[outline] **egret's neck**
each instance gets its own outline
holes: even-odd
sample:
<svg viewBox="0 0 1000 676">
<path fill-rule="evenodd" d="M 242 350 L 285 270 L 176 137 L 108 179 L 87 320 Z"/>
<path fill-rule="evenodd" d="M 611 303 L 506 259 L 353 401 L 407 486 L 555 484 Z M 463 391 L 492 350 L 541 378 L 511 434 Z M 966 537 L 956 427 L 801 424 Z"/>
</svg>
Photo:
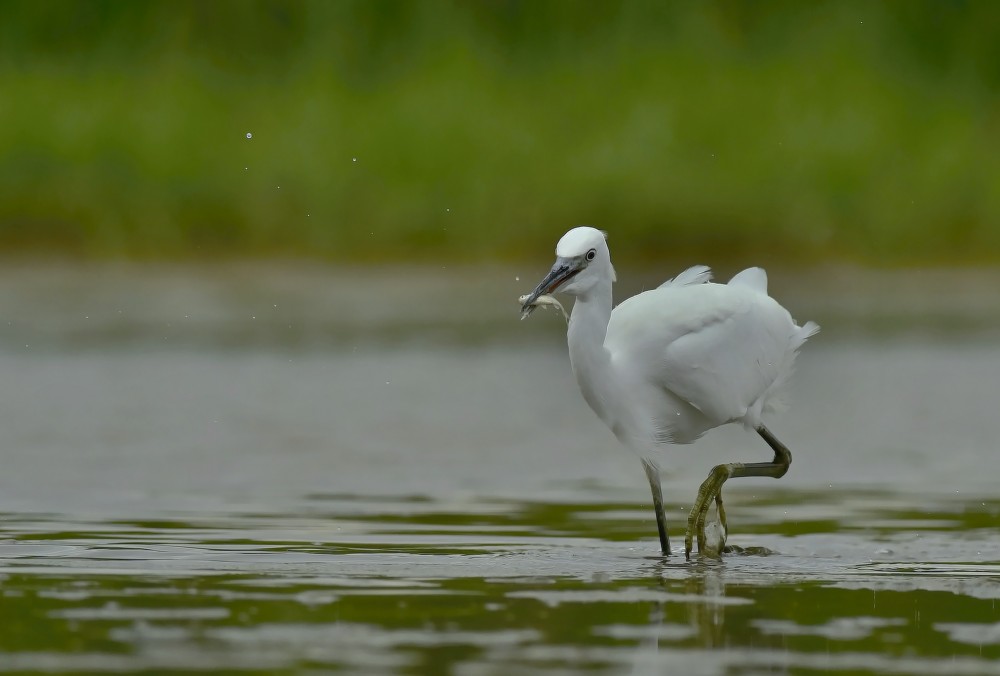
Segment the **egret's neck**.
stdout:
<svg viewBox="0 0 1000 676">
<path fill-rule="evenodd" d="M 602 395 L 608 391 L 612 384 L 612 375 L 610 365 L 610 353 L 603 347 L 612 310 L 612 281 L 603 280 L 585 294 L 577 297 L 570 320 L 567 337 L 571 364 L 582 393 L 592 409 L 603 419 L 607 417 L 606 400 Z"/>
</svg>

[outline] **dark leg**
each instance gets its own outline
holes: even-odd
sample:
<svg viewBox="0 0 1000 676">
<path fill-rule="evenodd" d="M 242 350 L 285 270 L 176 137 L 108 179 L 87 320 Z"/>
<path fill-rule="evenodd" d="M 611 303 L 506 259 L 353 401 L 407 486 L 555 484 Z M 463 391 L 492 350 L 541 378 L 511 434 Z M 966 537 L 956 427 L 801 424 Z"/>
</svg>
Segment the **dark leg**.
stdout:
<svg viewBox="0 0 1000 676">
<path fill-rule="evenodd" d="M 714 498 L 720 509 L 720 518 L 723 528 L 727 528 L 724 513 L 721 508 L 721 490 L 723 485 L 729 478 L 740 477 L 767 477 L 780 478 L 787 472 L 792 460 L 790 451 L 763 425 L 755 429 L 775 453 L 772 462 L 732 463 L 715 466 L 699 489 L 697 497 L 688 519 L 688 526 L 685 539 L 685 555 L 689 560 L 692 549 L 693 536 L 697 534 L 699 551 L 703 550 L 705 543 L 704 523 L 710 500 Z"/>
<path fill-rule="evenodd" d="M 670 554 L 669 536 L 667 532 L 659 470 L 658 466 L 651 460 L 643 458 L 642 463 L 652 492 L 654 509 L 657 523 L 662 554 L 666 556 Z"/>
</svg>

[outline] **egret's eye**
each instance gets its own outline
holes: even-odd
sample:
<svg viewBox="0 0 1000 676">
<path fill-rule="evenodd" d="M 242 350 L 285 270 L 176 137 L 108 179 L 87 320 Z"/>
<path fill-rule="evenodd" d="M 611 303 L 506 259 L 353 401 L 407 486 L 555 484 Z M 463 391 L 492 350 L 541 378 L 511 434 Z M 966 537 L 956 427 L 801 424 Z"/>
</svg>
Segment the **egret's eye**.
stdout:
<svg viewBox="0 0 1000 676">
<path fill-rule="evenodd" d="M 592 249 L 587 252 L 586 256 L 586 260 L 589 262 L 594 260 L 596 256 L 596 249 Z"/>
</svg>

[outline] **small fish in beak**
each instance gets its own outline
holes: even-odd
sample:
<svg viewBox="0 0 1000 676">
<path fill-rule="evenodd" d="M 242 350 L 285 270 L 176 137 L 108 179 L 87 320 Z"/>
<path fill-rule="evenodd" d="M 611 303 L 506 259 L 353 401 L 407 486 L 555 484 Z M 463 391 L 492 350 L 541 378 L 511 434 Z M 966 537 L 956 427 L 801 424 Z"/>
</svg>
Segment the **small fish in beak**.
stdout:
<svg viewBox="0 0 1000 676">
<path fill-rule="evenodd" d="M 562 304 L 554 297 L 546 294 L 539 296 L 532 301 L 530 305 L 524 305 L 530 297 L 530 294 L 519 296 L 518 301 L 522 306 L 521 318 L 522 320 L 529 316 L 537 307 L 553 307 L 558 309 L 562 314 L 567 322 L 569 322 L 569 316 Z"/>
<path fill-rule="evenodd" d="M 522 304 L 522 319 L 532 311 L 540 297 L 553 294 L 561 286 L 584 268 L 580 260 L 559 257 L 550 271 L 529 295 L 523 296 L 519 300 Z M 558 304 L 553 297 L 552 302 L 545 301 L 544 304 L 552 305 L 553 303 Z"/>
</svg>

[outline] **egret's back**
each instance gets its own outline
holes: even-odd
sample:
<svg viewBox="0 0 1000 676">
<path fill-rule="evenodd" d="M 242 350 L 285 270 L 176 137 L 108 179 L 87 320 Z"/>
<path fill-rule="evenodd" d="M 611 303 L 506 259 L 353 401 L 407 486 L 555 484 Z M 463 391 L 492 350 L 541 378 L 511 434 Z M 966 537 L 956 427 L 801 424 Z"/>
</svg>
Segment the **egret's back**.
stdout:
<svg viewBox="0 0 1000 676">
<path fill-rule="evenodd" d="M 604 342 L 624 386 L 662 391 L 662 412 L 652 411 L 655 438 L 676 442 L 692 441 L 710 428 L 732 421 L 740 421 L 749 426 L 759 426 L 762 413 L 778 404 L 781 390 L 792 370 L 795 354 L 803 342 L 819 328 L 813 323 L 798 327 L 786 310 L 766 294 L 766 275 L 757 267 L 737 275 L 729 284 L 699 283 L 708 276 L 703 274 L 696 283 L 668 284 L 628 299 L 613 310 Z M 687 414 L 676 400 L 690 404 L 700 415 Z"/>
</svg>

